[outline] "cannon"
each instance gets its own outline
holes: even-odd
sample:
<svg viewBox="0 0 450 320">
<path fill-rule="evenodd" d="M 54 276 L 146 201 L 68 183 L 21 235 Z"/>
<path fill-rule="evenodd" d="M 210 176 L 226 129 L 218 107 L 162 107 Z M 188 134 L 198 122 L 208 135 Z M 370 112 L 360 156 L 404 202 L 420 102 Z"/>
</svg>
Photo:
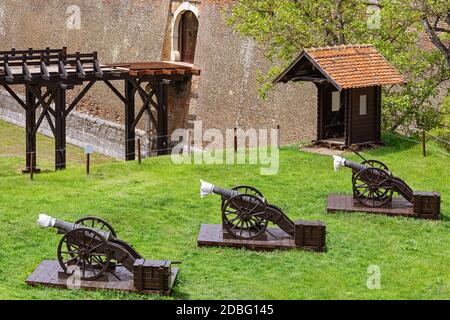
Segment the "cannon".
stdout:
<svg viewBox="0 0 450 320">
<path fill-rule="evenodd" d="M 268 235 L 273 239 L 280 239 L 279 233 L 282 233 L 287 236 L 285 238 L 295 240 L 296 245 L 318 251 L 325 251 L 325 223 L 321 221 L 308 221 L 300 220 L 294 222 L 285 214 L 281 208 L 268 202 L 261 192 L 254 187 L 243 185 L 237 186 L 230 189 L 222 188 L 201 180 L 200 195 L 202 198 L 212 194 L 220 195 L 221 199 L 221 209 L 223 233 L 228 236 L 239 241 L 262 240 L 267 240 Z M 276 229 L 268 228 L 269 223 L 279 227 Z M 309 232 L 304 232 L 307 228 Z"/>
<path fill-rule="evenodd" d="M 124 289 L 126 285 L 116 285 L 121 282 L 132 283 L 133 287 L 127 291 L 136 291 L 146 293 L 160 293 L 165 294 L 169 292 L 177 275 L 178 269 L 170 267 L 180 262 L 146 260 L 128 243 L 118 238 L 116 232 L 108 222 L 100 218 L 90 216 L 80 219 L 73 223 L 60 220 L 41 213 L 37 221 L 38 225 L 44 228 L 55 228 L 62 236 L 57 248 L 57 259 L 61 270 L 58 275 L 59 278 L 67 278 L 74 275 L 78 276 L 81 281 L 90 282 L 92 286 L 100 282 L 111 281 L 109 274 L 115 278 L 114 285 Z M 131 276 L 134 281 L 129 281 Z"/>
<path fill-rule="evenodd" d="M 347 159 L 338 156 L 334 156 L 334 170 L 336 171 L 342 166 L 352 169 L 353 173 L 352 179 L 353 195 L 356 200 L 365 206 L 378 207 L 383 206 L 392 201 L 394 193 L 401 195 L 406 200 L 411 203 L 413 202 L 414 192 L 406 182 L 392 174 L 384 163 L 376 160 L 365 160 L 361 163 L 357 163 Z"/>
<path fill-rule="evenodd" d="M 440 212 L 440 194 L 436 192 L 431 192 L 415 191 L 402 179 L 392 174 L 387 165 L 377 160 L 367 160 L 355 151 L 352 151 L 362 158 L 363 162 L 359 163 L 337 156 L 333 156 L 333 162 L 334 172 L 338 171 L 342 167 L 346 167 L 352 169 L 352 181 L 353 199 L 357 201 L 361 206 L 372 208 L 388 208 L 399 207 L 399 205 L 394 206 L 392 203 L 395 198 L 400 199 L 408 204 L 401 206 L 409 207 L 413 206 L 413 212 L 418 215 L 425 215 L 439 216 Z"/>
</svg>

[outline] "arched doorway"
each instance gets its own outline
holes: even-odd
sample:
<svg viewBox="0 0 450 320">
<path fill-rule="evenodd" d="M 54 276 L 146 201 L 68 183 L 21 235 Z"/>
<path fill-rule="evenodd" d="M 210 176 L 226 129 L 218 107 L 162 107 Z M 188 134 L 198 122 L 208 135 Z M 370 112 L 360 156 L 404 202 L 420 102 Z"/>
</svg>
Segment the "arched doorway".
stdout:
<svg viewBox="0 0 450 320">
<path fill-rule="evenodd" d="M 182 15 L 180 20 L 178 34 L 178 47 L 181 61 L 190 63 L 194 63 L 196 45 L 197 41 L 198 27 L 199 24 L 196 15 L 191 11 L 185 11 Z"/>
</svg>

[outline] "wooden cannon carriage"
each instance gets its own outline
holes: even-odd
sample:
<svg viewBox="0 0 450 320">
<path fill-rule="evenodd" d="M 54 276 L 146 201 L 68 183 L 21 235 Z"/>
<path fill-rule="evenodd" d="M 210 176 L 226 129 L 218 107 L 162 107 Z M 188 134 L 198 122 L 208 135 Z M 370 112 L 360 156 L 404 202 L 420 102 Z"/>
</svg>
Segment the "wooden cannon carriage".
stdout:
<svg viewBox="0 0 450 320">
<path fill-rule="evenodd" d="M 117 238 L 116 232 L 108 222 L 97 217 L 86 217 L 73 223 L 63 221 L 41 214 L 38 220 L 39 226 L 47 228 L 51 227 L 57 229 L 59 234 L 63 234 L 57 249 L 57 255 L 58 261 L 43 261 L 41 264 L 27 280 L 27 284 L 32 285 L 40 284 L 64 288 L 105 289 L 119 290 L 149 294 L 153 293 L 165 295 L 169 294 L 178 274 L 178 268 L 172 268 L 172 264 L 177 263 L 166 260 L 159 261 L 143 259 L 141 255 L 129 244 Z"/>
<path fill-rule="evenodd" d="M 203 224 L 198 239 L 198 246 L 219 246 L 240 247 L 261 250 L 300 248 L 315 251 L 326 251 L 326 224 L 321 221 L 293 221 L 278 207 L 269 203 L 260 191 L 250 186 L 238 186 L 231 189 L 224 189 L 202 181 L 201 190 L 201 196 L 204 197 L 210 194 L 219 194 L 222 199 L 221 207 L 222 225 Z M 273 224 L 277 228 L 268 228 L 269 223 Z"/>
<path fill-rule="evenodd" d="M 385 164 L 377 160 L 367 160 L 358 153 L 354 152 L 364 160 L 360 164 L 338 156 L 333 156 L 334 160 L 334 170 L 337 171 L 340 167 L 344 166 L 352 169 L 352 184 L 353 196 L 334 195 L 330 195 L 328 199 L 328 211 L 331 212 L 341 211 L 377 213 L 429 219 L 440 219 L 440 194 L 437 192 L 432 192 L 414 191 L 405 181 L 398 177 L 393 175 Z"/>
</svg>

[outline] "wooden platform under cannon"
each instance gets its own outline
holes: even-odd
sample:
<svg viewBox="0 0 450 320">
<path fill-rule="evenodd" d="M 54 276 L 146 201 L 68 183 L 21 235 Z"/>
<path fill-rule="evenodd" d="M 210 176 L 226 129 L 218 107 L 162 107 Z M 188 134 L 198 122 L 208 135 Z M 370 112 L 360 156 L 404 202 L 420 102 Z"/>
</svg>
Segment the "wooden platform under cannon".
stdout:
<svg viewBox="0 0 450 320">
<path fill-rule="evenodd" d="M 119 280 L 110 274 L 108 274 L 108 279 L 102 279 L 94 281 L 87 281 L 81 280 L 78 288 L 89 290 L 112 290 L 125 291 L 133 293 L 146 294 L 152 294 L 169 295 L 177 277 L 179 269 L 177 268 L 172 268 L 171 282 L 171 286 L 168 291 L 146 290 L 139 290 L 134 287 L 133 274 L 121 266 L 117 266 L 115 272 L 121 280 Z M 27 279 L 26 283 L 32 286 L 41 285 L 66 289 L 69 289 L 67 276 L 60 276 L 63 272 L 58 261 L 48 260 L 44 260 Z"/>
<path fill-rule="evenodd" d="M 259 251 L 283 250 L 286 249 L 302 249 L 312 251 L 325 251 L 325 248 L 311 247 L 300 247 L 296 245 L 294 238 L 283 231 L 279 228 L 268 228 L 268 232 L 263 236 L 264 240 L 241 240 L 230 237 L 224 237 L 223 229 L 221 224 L 203 224 L 201 227 L 198 238 L 197 243 L 199 247 L 223 247 L 242 248 Z"/>
<path fill-rule="evenodd" d="M 437 220 L 440 219 L 440 216 L 431 214 L 425 215 L 424 214 L 420 215 L 414 212 L 414 208 L 412 204 L 402 198 L 394 198 L 391 203 L 381 207 L 372 207 L 364 206 L 361 204 L 350 195 L 334 195 L 332 194 L 328 196 L 327 212 L 331 213 L 342 212 L 356 212 L 386 215 L 393 216 L 398 216 L 414 218 Z"/>
</svg>

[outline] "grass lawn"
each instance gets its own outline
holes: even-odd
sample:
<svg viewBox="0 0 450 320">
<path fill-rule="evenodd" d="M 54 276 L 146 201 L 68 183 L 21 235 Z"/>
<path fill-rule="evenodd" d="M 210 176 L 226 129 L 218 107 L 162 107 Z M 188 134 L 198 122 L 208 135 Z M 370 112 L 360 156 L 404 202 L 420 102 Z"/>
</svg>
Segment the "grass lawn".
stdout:
<svg viewBox="0 0 450 320">
<path fill-rule="evenodd" d="M 60 238 L 53 230 L 40 229 L 36 224 L 37 215 L 42 212 L 70 221 L 89 215 L 97 215 L 110 221 L 122 239 L 132 244 L 146 258 L 179 260 L 183 261 L 179 280 L 172 299 L 450 299 L 450 177 L 450 158 L 433 151 L 427 158 L 421 157 L 420 145 L 385 136 L 388 146 L 363 153 L 387 163 L 393 172 L 409 183 L 415 190 L 438 191 L 442 193 L 443 221 L 429 221 L 360 214 L 327 214 L 325 209 L 327 193 L 351 193 L 350 170 L 344 169 L 337 173 L 332 172 L 332 161 L 330 157 L 299 152 L 295 147 L 283 148 L 280 153 L 280 173 L 274 176 L 260 176 L 258 166 L 230 165 L 173 165 L 169 156 L 145 160 L 142 164 L 107 161 L 102 157 L 93 160 L 92 176 L 86 176 L 82 165 L 76 163 L 83 160 L 82 151 L 70 147 L 71 162 L 67 170 L 36 175 L 34 182 L 17 172 L 23 165 L 23 157 L 2 157 L 6 153 L 14 154 L 15 143 L 23 140 L 23 130 L 0 123 L 0 268 L 0 299 L 153 299 L 157 297 L 101 291 L 74 291 L 26 286 L 25 280 L 43 259 L 55 259 L 57 245 Z M 216 196 L 199 199 L 199 178 L 224 187 L 230 187 L 239 184 L 251 184 L 261 190 L 270 202 L 282 207 L 291 219 L 318 219 L 326 221 L 328 252 L 319 254 L 297 250 L 262 253 L 243 250 L 212 248 L 197 248 L 196 239 L 201 223 L 220 223 L 220 199 Z M 378 265 L 381 269 L 381 290 L 369 290 L 366 285 L 369 265 Z M 53 158 L 53 145 L 50 139 L 40 137 L 39 156 L 50 164 Z M 4 136 L 13 136 L 12 144 Z"/>
</svg>

